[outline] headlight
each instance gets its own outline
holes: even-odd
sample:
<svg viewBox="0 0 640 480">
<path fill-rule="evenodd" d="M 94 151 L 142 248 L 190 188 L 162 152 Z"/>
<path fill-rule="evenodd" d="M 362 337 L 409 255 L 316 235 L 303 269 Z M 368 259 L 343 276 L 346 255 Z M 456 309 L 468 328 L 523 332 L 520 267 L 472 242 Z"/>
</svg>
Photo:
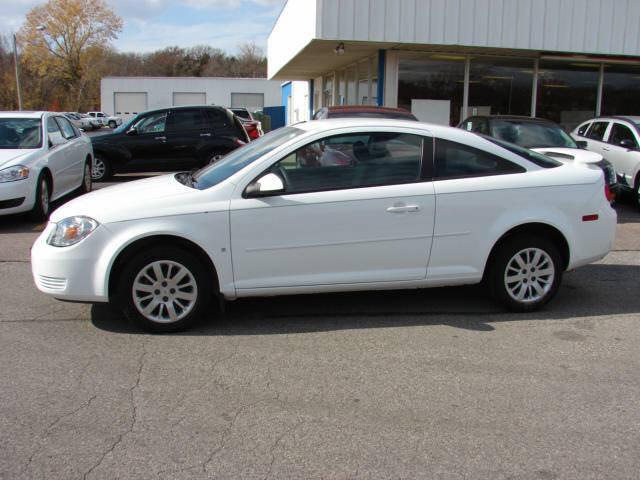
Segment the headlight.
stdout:
<svg viewBox="0 0 640 480">
<path fill-rule="evenodd" d="M 29 178 L 29 168 L 21 165 L 17 165 L 0 170 L 0 183 L 17 181 Z"/>
<path fill-rule="evenodd" d="M 88 236 L 100 224 L 92 218 L 81 216 L 77 216 L 64 219 L 55 225 L 56 227 L 49 236 L 47 242 L 50 245 L 58 247 L 64 247 L 73 245 L 79 242 Z"/>
</svg>

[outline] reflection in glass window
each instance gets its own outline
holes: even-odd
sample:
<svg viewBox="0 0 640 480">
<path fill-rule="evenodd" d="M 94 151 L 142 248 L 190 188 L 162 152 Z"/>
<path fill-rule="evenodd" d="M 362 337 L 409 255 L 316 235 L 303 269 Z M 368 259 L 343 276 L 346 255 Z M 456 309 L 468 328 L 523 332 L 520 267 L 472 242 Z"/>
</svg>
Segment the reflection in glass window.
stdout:
<svg viewBox="0 0 640 480">
<path fill-rule="evenodd" d="M 432 111 L 429 120 L 438 123 L 450 125 L 457 125 L 461 120 L 461 111 L 463 103 L 463 96 L 465 61 L 464 56 L 438 54 L 424 55 L 417 55 L 405 53 L 400 57 L 399 68 L 398 95 L 398 107 L 417 113 L 416 108 L 427 112 Z M 438 113 L 434 118 L 433 113 L 437 108 Z M 414 100 L 424 102 L 417 102 L 421 105 L 415 105 Z M 415 109 L 411 109 L 414 102 Z M 417 118 L 422 119 L 419 113 Z M 429 101 L 434 101 L 430 106 Z"/>
<path fill-rule="evenodd" d="M 567 131 L 571 131 L 582 122 L 595 116 L 599 70 L 599 64 L 595 64 L 572 62 L 548 62 L 540 61 L 539 68 L 537 103 L 537 111 L 536 116 L 554 121 L 559 124 Z"/>
<path fill-rule="evenodd" d="M 363 133 L 335 136 L 306 145 L 279 161 L 271 168 L 271 172 L 280 176 L 284 181 L 287 194 L 407 183 L 419 181 L 420 176 L 422 149 L 422 138 L 415 135 L 396 133 L 380 132 L 378 133 Z"/>
<path fill-rule="evenodd" d="M 640 66 L 620 65 L 605 65 L 604 76 L 602 104 L 601 111 L 602 115 L 637 115 L 640 111 L 638 104 L 638 100 L 640 97 Z"/>
<path fill-rule="evenodd" d="M 163 112 L 160 112 L 149 115 L 141 119 L 136 125 L 139 134 L 160 133 L 164 132 L 165 128 L 166 121 L 167 115 L 167 111 Z"/>
<path fill-rule="evenodd" d="M 529 116 L 531 111 L 531 98 L 533 75 L 533 67 L 534 61 L 530 59 L 514 59 L 498 57 L 473 57 L 471 63 L 469 86 L 469 100 L 468 115 L 493 115 L 508 114 Z"/>
<path fill-rule="evenodd" d="M 437 138 L 435 150 L 435 177 L 439 179 L 447 179 L 521 173 L 527 170 L 512 162 L 484 151 L 465 145 L 450 141 Z"/>
</svg>

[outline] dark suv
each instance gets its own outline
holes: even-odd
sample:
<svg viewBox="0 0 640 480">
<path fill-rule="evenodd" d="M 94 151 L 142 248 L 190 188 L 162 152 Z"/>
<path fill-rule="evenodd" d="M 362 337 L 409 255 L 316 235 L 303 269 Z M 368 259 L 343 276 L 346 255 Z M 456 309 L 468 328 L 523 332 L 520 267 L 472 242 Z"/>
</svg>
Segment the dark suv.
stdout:
<svg viewBox="0 0 640 480">
<path fill-rule="evenodd" d="M 115 172 L 172 171 L 187 170 L 204 166 L 221 158 L 229 152 L 250 141 L 240 120 L 227 108 L 212 106 L 188 106 L 167 108 L 144 112 L 117 128 L 110 134 L 91 137 L 94 153 L 94 162 L 92 177 L 94 181 L 103 181 Z"/>
</svg>

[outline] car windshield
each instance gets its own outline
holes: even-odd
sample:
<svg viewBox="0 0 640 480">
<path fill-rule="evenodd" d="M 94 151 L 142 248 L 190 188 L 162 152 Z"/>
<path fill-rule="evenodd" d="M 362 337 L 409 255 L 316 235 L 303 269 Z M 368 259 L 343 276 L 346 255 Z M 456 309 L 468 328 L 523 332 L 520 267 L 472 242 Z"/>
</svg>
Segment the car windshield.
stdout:
<svg viewBox="0 0 640 480">
<path fill-rule="evenodd" d="M 512 120 L 491 120 L 490 124 L 491 136 L 526 148 L 562 147 L 565 148 L 578 148 L 574 140 L 559 126 L 548 123 L 526 121 Z"/>
<path fill-rule="evenodd" d="M 5 149 L 35 149 L 41 147 L 41 120 L 38 118 L 0 118 L 0 148 Z"/>
<path fill-rule="evenodd" d="M 235 150 L 228 154 L 220 161 L 205 167 L 193 174 L 194 187 L 202 190 L 218 184 L 279 146 L 284 143 L 302 134 L 303 130 L 292 127 L 284 127 L 273 131 Z"/>
<path fill-rule="evenodd" d="M 131 126 L 135 124 L 138 120 L 140 116 L 140 114 L 134 117 L 129 121 L 127 122 L 123 122 L 120 126 L 113 130 L 113 133 L 123 133 L 129 130 Z"/>
<path fill-rule="evenodd" d="M 509 142 L 504 141 L 493 137 L 482 134 L 477 134 L 489 141 L 539 166 L 545 168 L 554 168 L 562 165 L 562 163 L 550 157 Z"/>
</svg>

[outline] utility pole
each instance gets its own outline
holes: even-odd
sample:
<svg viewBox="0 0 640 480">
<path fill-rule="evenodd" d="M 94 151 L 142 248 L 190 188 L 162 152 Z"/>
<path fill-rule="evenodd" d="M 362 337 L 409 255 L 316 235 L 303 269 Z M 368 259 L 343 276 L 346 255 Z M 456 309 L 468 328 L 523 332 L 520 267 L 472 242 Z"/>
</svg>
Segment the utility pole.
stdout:
<svg viewBox="0 0 640 480">
<path fill-rule="evenodd" d="M 16 86 L 18 101 L 18 110 L 22 110 L 21 86 L 20 85 L 19 69 L 17 49 L 17 44 L 16 37 L 15 33 L 13 34 L 14 60 L 15 68 Z"/>
</svg>

